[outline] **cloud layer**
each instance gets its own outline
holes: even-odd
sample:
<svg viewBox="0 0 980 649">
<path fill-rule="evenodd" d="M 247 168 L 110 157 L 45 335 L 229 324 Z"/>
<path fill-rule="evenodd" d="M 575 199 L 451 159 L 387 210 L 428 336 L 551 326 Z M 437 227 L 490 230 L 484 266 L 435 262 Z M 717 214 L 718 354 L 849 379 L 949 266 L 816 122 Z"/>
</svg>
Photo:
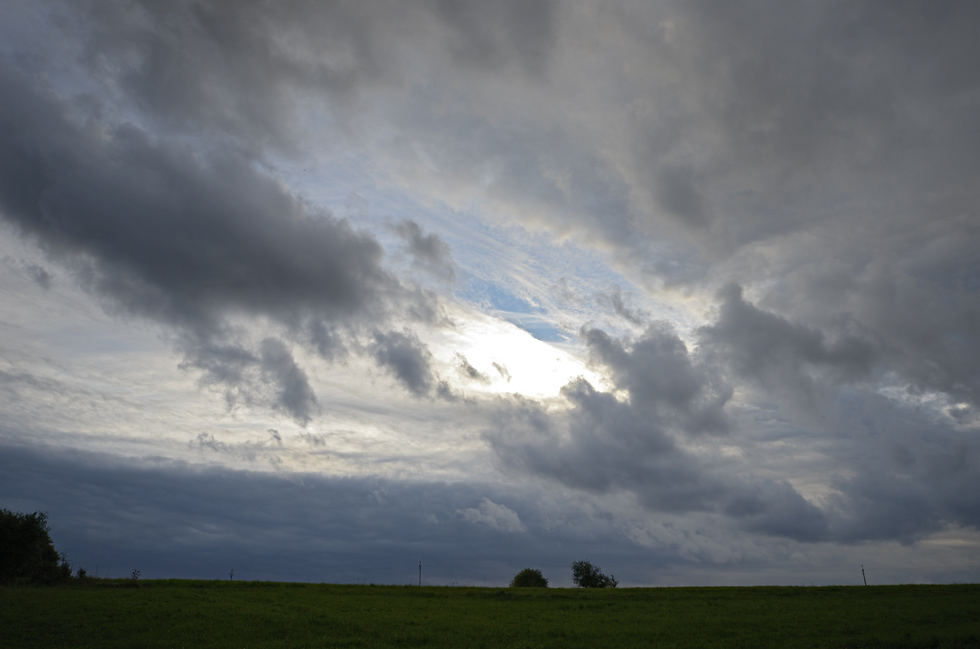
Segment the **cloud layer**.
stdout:
<svg viewBox="0 0 980 649">
<path fill-rule="evenodd" d="M 229 507 L 261 511 L 255 520 L 201 507 L 187 494 L 152 500 L 176 531 L 152 550 L 175 571 L 199 574 L 204 563 L 180 565 L 174 547 L 214 556 L 208 530 L 265 562 L 261 576 L 299 575 L 277 552 L 334 537 L 336 556 L 356 557 L 358 570 L 337 572 L 340 558 L 321 565 L 341 580 L 376 573 L 364 568 L 392 546 L 452 554 L 457 577 L 477 578 L 451 546 L 489 557 L 479 567 L 499 575 L 525 567 L 519 548 L 546 562 L 550 543 L 563 543 L 608 565 L 649 555 L 656 571 L 703 560 L 708 581 L 735 563 L 800 556 L 837 563 L 870 545 L 900 573 L 906 547 L 932 553 L 925 580 L 977 569 L 975 556 L 936 549 L 949 538 L 975 548 L 980 504 L 973 488 L 980 471 L 980 220 L 978 214 L 980 51 L 974 34 L 980 10 L 970 3 L 793 5 L 766 1 L 737 6 L 721 1 L 592 4 L 571 2 L 268 3 L 207 1 L 10 2 L 0 13 L 0 289 L 8 306 L 0 330 L 0 388 L 9 398 L 0 444 L 39 472 L 18 474 L 13 505 L 46 509 L 66 492 L 58 471 L 91 485 L 92 498 L 71 501 L 92 515 L 110 505 L 113 479 L 151 495 L 188 480 Z M 107 535 L 74 516 L 75 539 Z M 119 537 L 141 543 L 119 517 Z M 331 523 L 307 523 L 312 509 Z"/>
</svg>

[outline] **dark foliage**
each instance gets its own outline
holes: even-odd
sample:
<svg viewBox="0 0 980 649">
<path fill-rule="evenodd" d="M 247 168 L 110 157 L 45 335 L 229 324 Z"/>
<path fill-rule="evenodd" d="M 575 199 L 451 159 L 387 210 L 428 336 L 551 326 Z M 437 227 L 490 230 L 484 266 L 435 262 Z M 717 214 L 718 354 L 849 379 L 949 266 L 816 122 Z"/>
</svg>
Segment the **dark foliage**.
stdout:
<svg viewBox="0 0 980 649">
<path fill-rule="evenodd" d="M 0 584 L 17 583 L 48 584 L 70 579 L 72 571 L 66 557 L 56 552 L 50 537 L 46 514 L 39 512 L 28 514 L 15 513 L 5 509 L 0 509 Z"/>
<path fill-rule="evenodd" d="M 525 568 L 516 574 L 510 583 L 510 587 L 548 587 L 548 581 L 539 569 Z"/>
<path fill-rule="evenodd" d="M 588 561 L 577 561 L 572 563 L 573 582 L 577 585 L 583 588 L 614 588 L 618 586 L 618 582 L 613 575 L 607 576 L 603 574 L 598 566 L 594 566 Z"/>
</svg>

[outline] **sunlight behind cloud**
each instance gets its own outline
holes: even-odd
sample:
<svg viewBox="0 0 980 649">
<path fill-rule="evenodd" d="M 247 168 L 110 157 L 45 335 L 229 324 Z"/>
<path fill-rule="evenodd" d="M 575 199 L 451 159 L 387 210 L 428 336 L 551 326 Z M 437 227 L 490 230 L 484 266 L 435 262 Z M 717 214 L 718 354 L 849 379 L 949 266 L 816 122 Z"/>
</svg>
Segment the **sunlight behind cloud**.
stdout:
<svg viewBox="0 0 980 649">
<path fill-rule="evenodd" d="M 452 315 L 458 324 L 453 331 L 439 332 L 439 339 L 434 341 L 434 354 L 448 369 L 451 384 L 461 386 L 464 392 L 493 394 L 514 393 L 537 399 L 556 397 L 562 387 L 575 378 L 582 377 L 596 385 L 602 384 L 605 379 L 588 368 L 583 360 L 568 348 L 536 339 L 528 332 L 506 321 L 483 314 L 460 309 Z M 458 354 L 483 377 L 467 375 L 460 367 L 460 359 L 453 354 Z"/>
</svg>

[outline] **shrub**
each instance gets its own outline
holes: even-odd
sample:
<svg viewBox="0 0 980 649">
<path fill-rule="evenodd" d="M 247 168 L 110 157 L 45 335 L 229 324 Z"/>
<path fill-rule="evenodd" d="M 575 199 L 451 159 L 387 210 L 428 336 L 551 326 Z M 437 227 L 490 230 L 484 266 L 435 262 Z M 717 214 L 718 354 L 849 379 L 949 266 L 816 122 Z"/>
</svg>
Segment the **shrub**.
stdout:
<svg viewBox="0 0 980 649">
<path fill-rule="evenodd" d="M 598 566 L 594 566 L 588 561 L 577 561 L 572 563 L 573 582 L 577 585 L 583 588 L 614 588 L 618 586 L 618 582 L 613 575 L 607 576 L 603 574 Z"/>
<path fill-rule="evenodd" d="M 71 578 L 71 567 L 65 555 L 56 552 L 50 537 L 46 514 L 39 512 L 28 514 L 15 513 L 5 509 L 0 509 L 0 583 L 53 583 Z"/>
<path fill-rule="evenodd" d="M 548 580 L 543 576 L 541 571 L 537 569 L 525 568 L 516 574 L 510 583 L 510 587 L 548 587 Z"/>
</svg>

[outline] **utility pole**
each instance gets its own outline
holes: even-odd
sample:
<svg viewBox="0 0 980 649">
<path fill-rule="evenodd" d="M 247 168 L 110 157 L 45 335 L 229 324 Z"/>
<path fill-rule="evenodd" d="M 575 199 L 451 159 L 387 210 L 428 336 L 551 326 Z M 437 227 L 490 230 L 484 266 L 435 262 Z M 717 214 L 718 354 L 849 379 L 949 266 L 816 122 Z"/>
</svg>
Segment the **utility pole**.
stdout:
<svg viewBox="0 0 980 649">
<path fill-rule="evenodd" d="M 867 582 L 864 569 L 862 563 L 861 567 L 863 580 L 864 580 L 864 585 L 867 586 Z"/>
<path fill-rule="evenodd" d="M 234 571 L 235 570 L 231 569 L 229 575 L 229 580 L 233 580 L 234 575 Z"/>
<path fill-rule="evenodd" d="M 422 566 L 422 562 L 420 559 L 419 564 L 419 587 L 421 587 L 421 580 Z"/>
</svg>

